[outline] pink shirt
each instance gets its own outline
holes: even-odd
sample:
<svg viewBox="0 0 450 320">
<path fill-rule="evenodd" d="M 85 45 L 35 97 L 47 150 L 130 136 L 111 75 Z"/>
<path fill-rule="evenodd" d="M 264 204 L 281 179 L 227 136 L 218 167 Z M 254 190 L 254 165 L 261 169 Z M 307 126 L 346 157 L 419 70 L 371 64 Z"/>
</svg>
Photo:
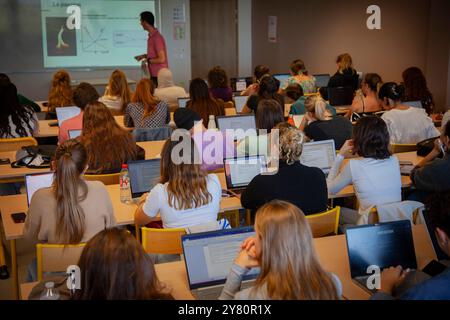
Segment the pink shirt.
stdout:
<svg viewBox="0 0 450 320">
<path fill-rule="evenodd" d="M 149 70 L 152 77 L 157 77 L 159 70 L 163 68 L 168 68 L 168 59 L 165 41 L 163 37 L 157 29 L 153 34 L 149 35 L 147 43 L 147 59 L 153 59 L 158 57 L 158 51 L 164 51 L 166 62 L 158 64 L 151 64 L 149 61 Z"/>
<path fill-rule="evenodd" d="M 81 110 L 80 114 L 67 120 L 62 123 L 59 129 L 59 133 L 58 142 L 61 145 L 64 141 L 69 139 L 68 131 L 71 130 L 81 130 L 83 126 L 83 116 L 84 112 L 82 111 Z"/>
</svg>

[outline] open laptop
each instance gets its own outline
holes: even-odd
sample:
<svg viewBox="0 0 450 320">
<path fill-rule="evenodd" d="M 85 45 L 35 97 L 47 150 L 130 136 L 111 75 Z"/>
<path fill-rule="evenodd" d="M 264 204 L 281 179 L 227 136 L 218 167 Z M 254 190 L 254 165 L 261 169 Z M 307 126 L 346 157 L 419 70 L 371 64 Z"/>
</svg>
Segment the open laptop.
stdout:
<svg viewBox="0 0 450 320">
<path fill-rule="evenodd" d="M 28 206 L 30 205 L 33 194 L 38 190 L 42 188 L 47 188 L 51 186 L 53 182 L 54 173 L 52 172 L 45 172 L 47 173 L 43 173 L 29 174 L 25 175 L 25 183 L 27 196 L 27 200 Z"/>
<path fill-rule="evenodd" d="M 68 134 L 70 139 L 74 139 L 80 136 L 82 131 L 83 130 L 68 130 Z"/>
<path fill-rule="evenodd" d="M 287 73 L 288 74 L 273 74 L 273 77 L 277 79 L 280 83 L 280 87 L 283 87 L 286 83 L 289 77 L 291 77 L 291 75 Z"/>
<path fill-rule="evenodd" d="M 184 98 L 178 98 L 178 107 L 181 108 L 185 108 L 187 103 L 190 99 L 191 98 L 188 97 Z"/>
<path fill-rule="evenodd" d="M 57 117 L 58 124 L 59 128 L 63 122 L 80 114 L 81 110 L 81 109 L 75 106 L 69 106 L 67 107 L 63 107 L 55 108 Z"/>
<path fill-rule="evenodd" d="M 230 84 L 233 91 L 238 92 L 244 91 L 247 87 L 253 83 L 253 78 L 251 77 L 241 77 L 237 78 L 230 78 Z"/>
<path fill-rule="evenodd" d="M 261 155 L 255 156 L 245 156 L 241 157 L 229 158 L 224 159 L 224 169 L 226 181 L 227 189 L 235 193 L 242 193 L 254 177 L 262 173 L 267 172 L 267 165 L 266 161 L 265 156 Z"/>
<path fill-rule="evenodd" d="M 241 113 L 248 99 L 248 96 L 244 96 L 236 95 L 238 96 L 234 96 L 234 99 L 236 111 L 237 113 Z"/>
<path fill-rule="evenodd" d="M 316 87 L 327 87 L 330 79 L 330 74 L 316 74 L 312 76 L 314 76 L 315 80 Z"/>
<path fill-rule="evenodd" d="M 416 108 L 423 108 L 422 103 L 421 101 L 405 101 L 407 102 L 402 102 L 403 105 L 405 105 Z"/>
<path fill-rule="evenodd" d="M 190 290 L 195 298 L 201 300 L 212 300 L 216 299 L 220 296 L 233 262 L 239 252 L 241 243 L 247 238 L 256 235 L 252 226 L 247 227 L 184 235 L 181 238 L 186 269 Z M 254 268 L 244 277 L 241 289 L 248 287 L 254 282 L 259 273 L 259 268 Z"/>
<path fill-rule="evenodd" d="M 417 269 L 417 264 L 412 233 L 410 220 L 397 221 L 377 224 L 352 227 L 346 229 L 346 238 L 350 268 L 351 277 L 358 285 L 371 294 L 376 292 L 377 288 L 369 289 L 367 281 L 374 271 L 368 270 L 368 266 L 377 266 L 381 272 L 384 268 L 401 265 L 405 269 Z"/>
<path fill-rule="evenodd" d="M 226 134 L 226 130 L 233 130 L 233 140 L 240 140 L 248 136 L 257 136 L 255 116 L 252 114 L 246 114 L 244 115 L 222 116 L 216 117 L 217 124 L 220 131 Z"/>
<path fill-rule="evenodd" d="M 142 195 L 143 194 L 150 191 L 158 182 L 160 177 L 160 159 L 149 159 L 151 160 L 146 160 L 128 161 L 128 168 L 130 180 L 131 195 L 134 202 L 137 202 Z"/>
<path fill-rule="evenodd" d="M 303 148 L 301 156 L 300 161 L 303 165 L 311 167 L 317 167 L 321 169 L 325 174 L 328 174 L 334 162 L 336 156 L 335 145 L 334 140 L 325 140 L 321 141 L 309 142 L 303 144 Z"/>
</svg>

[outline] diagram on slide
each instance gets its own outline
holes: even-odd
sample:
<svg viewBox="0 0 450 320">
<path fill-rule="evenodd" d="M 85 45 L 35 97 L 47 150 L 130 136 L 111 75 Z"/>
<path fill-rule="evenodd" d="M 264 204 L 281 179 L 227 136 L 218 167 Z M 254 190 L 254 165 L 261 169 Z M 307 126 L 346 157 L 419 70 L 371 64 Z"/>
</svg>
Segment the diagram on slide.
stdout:
<svg viewBox="0 0 450 320">
<path fill-rule="evenodd" d="M 140 48 L 146 45 L 148 37 L 147 33 L 141 30 L 117 30 L 119 31 L 114 31 L 113 36 L 113 43 L 114 47 L 131 47 Z"/>
<path fill-rule="evenodd" d="M 86 25 L 81 28 L 81 38 L 82 50 L 85 52 L 101 54 L 108 54 L 109 52 L 108 44 L 110 40 L 106 37 L 105 32 L 105 27 L 97 28 L 96 29 L 87 27 Z"/>
<path fill-rule="evenodd" d="M 48 56 L 77 56 L 76 31 L 67 29 L 66 24 L 66 17 L 46 17 L 47 44 L 46 42 Z"/>
</svg>

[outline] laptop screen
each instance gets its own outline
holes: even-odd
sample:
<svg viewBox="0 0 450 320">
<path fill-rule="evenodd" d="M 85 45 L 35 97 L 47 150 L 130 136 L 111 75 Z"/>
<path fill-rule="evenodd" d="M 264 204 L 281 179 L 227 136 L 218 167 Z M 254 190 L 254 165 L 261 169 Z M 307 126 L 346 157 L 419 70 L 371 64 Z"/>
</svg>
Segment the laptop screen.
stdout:
<svg viewBox="0 0 450 320">
<path fill-rule="evenodd" d="M 336 154 L 334 140 L 324 140 L 320 141 L 304 143 L 300 161 L 303 165 L 313 167 L 317 167 L 321 169 L 326 173 L 330 170 L 334 162 Z"/>
<path fill-rule="evenodd" d="M 190 99 L 191 98 L 178 98 L 178 107 L 181 108 L 185 108 L 187 103 Z"/>
<path fill-rule="evenodd" d="M 425 221 L 425 222 L 430 239 L 438 261 L 445 260 L 449 259 L 449 258 L 442 250 L 439 245 L 437 241 L 437 238 L 435 233 L 434 228 L 431 224 L 429 216 L 427 211 L 425 209 L 422 214 Z"/>
<path fill-rule="evenodd" d="M 235 96 L 234 99 L 236 110 L 237 113 L 241 113 L 248 99 L 248 96 Z"/>
<path fill-rule="evenodd" d="M 224 159 L 224 168 L 226 180 L 227 188 L 230 189 L 246 187 L 250 183 L 253 178 L 259 174 L 267 171 L 267 166 L 264 155 L 259 155 L 257 156 L 252 156 L 232 158 Z"/>
<path fill-rule="evenodd" d="M 402 104 L 412 107 L 417 108 L 423 108 L 422 103 L 421 101 L 405 101 L 407 102 L 402 102 Z"/>
<path fill-rule="evenodd" d="M 351 274 L 352 278 L 371 275 L 367 272 L 367 268 L 372 265 L 378 266 L 382 270 L 387 267 L 400 265 L 404 269 L 408 268 L 413 269 L 417 269 L 417 265 L 411 228 L 411 224 L 409 220 L 401 220 L 392 222 L 347 228 L 346 233 L 346 238 Z"/>
<path fill-rule="evenodd" d="M 70 130 L 68 131 L 69 137 L 70 139 L 74 139 L 80 136 L 82 131 L 83 130 Z"/>
<path fill-rule="evenodd" d="M 226 130 L 235 130 L 233 137 L 236 140 L 240 140 L 246 137 L 251 135 L 255 136 L 257 135 L 256 128 L 256 124 L 255 117 L 252 113 L 248 115 L 221 116 L 216 117 L 219 130 L 226 134 Z"/>
<path fill-rule="evenodd" d="M 210 232 L 185 235 L 182 236 L 182 243 L 184 256 L 190 289 L 195 289 L 203 287 L 225 283 L 233 262 L 237 256 L 242 242 L 247 238 L 255 235 L 253 227 L 244 227 L 242 228 L 228 229 Z M 253 268 L 244 278 L 244 280 L 255 279 L 259 273 L 259 268 Z"/>
<path fill-rule="evenodd" d="M 277 79 L 280 83 L 280 87 L 283 87 L 286 83 L 289 77 L 291 77 L 291 75 L 289 74 L 273 74 L 273 77 Z"/>
<path fill-rule="evenodd" d="M 31 174 L 25 175 L 25 183 L 26 187 L 27 197 L 28 206 L 30 205 L 33 194 L 38 190 L 42 188 L 47 188 L 51 186 L 53 182 L 53 176 L 54 176 L 53 172 L 49 172 L 45 173 Z"/>
<path fill-rule="evenodd" d="M 63 122 L 66 120 L 76 116 L 81 112 L 80 108 L 79 108 L 75 106 L 68 106 L 70 107 L 65 107 L 55 108 L 58 122 L 58 126 L 61 126 L 62 122 Z"/>
<path fill-rule="evenodd" d="M 316 88 L 317 87 L 327 87 L 330 79 L 330 75 L 328 74 L 316 74 L 318 75 L 314 75 L 315 79 Z"/>
<path fill-rule="evenodd" d="M 160 177 L 160 159 L 153 159 L 149 160 L 132 161 L 128 162 L 128 169 L 129 173 L 132 198 L 138 198 L 143 194 L 150 191 L 158 182 Z"/>
</svg>

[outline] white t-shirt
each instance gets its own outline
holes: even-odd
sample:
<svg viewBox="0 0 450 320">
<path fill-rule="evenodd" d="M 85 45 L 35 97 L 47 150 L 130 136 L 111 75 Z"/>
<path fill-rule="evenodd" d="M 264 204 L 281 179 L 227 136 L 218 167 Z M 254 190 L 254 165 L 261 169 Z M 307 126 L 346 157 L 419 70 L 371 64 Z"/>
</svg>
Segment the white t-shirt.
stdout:
<svg viewBox="0 0 450 320">
<path fill-rule="evenodd" d="M 39 131 L 39 122 L 38 120 L 35 112 L 34 111 L 30 120 L 30 125 L 32 129 L 32 131 L 29 129 L 27 124 L 22 118 L 22 127 L 25 129 L 26 133 L 26 137 L 30 137 L 36 135 Z M 16 125 L 12 122 L 12 118 L 11 115 L 8 119 L 10 130 L 10 135 L 2 136 L 0 138 L 19 138 L 22 136 L 19 136 L 16 132 Z"/>
<path fill-rule="evenodd" d="M 178 107 L 178 98 L 183 98 L 188 97 L 188 95 L 184 89 L 184 88 L 176 86 L 172 86 L 170 87 L 160 88 L 156 88 L 155 91 L 154 95 L 161 100 L 167 102 L 171 108 L 175 108 Z"/>
<path fill-rule="evenodd" d="M 397 144 L 415 144 L 426 139 L 435 137 L 440 135 L 440 133 L 434 125 L 432 119 L 427 116 L 425 110 L 420 108 L 409 107 L 409 108 L 405 110 L 393 109 L 384 113 L 381 118 L 386 122 L 390 136 L 390 142 Z"/>
<path fill-rule="evenodd" d="M 122 100 L 121 98 L 116 96 L 105 95 L 99 98 L 99 102 L 101 102 L 105 104 L 108 108 L 116 111 L 120 111 L 122 108 Z"/>
<path fill-rule="evenodd" d="M 401 201 L 401 186 L 402 188 L 400 168 L 398 160 L 394 155 L 387 159 L 377 160 L 372 158 L 350 159 L 348 163 L 339 174 L 339 171 L 344 157 L 338 154 L 327 178 L 327 183 L 329 194 L 336 194 L 348 185 L 353 184 L 356 195 L 360 203 L 359 212 L 363 214 L 369 207 Z"/>
<path fill-rule="evenodd" d="M 217 221 L 218 214 L 220 209 L 220 205 L 222 190 L 220 182 L 216 174 L 209 174 L 207 177 L 207 189 L 212 197 L 212 201 L 206 205 L 200 207 L 183 210 L 177 210 L 169 205 L 168 198 L 167 187 L 168 183 L 162 184 L 157 184 L 149 193 L 143 206 L 143 210 L 146 215 L 150 217 L 156 217 L 159 211 L 163 224 L 164 228 L 183 228 L 203 224 L 214 221 Z"/>
</svg>

